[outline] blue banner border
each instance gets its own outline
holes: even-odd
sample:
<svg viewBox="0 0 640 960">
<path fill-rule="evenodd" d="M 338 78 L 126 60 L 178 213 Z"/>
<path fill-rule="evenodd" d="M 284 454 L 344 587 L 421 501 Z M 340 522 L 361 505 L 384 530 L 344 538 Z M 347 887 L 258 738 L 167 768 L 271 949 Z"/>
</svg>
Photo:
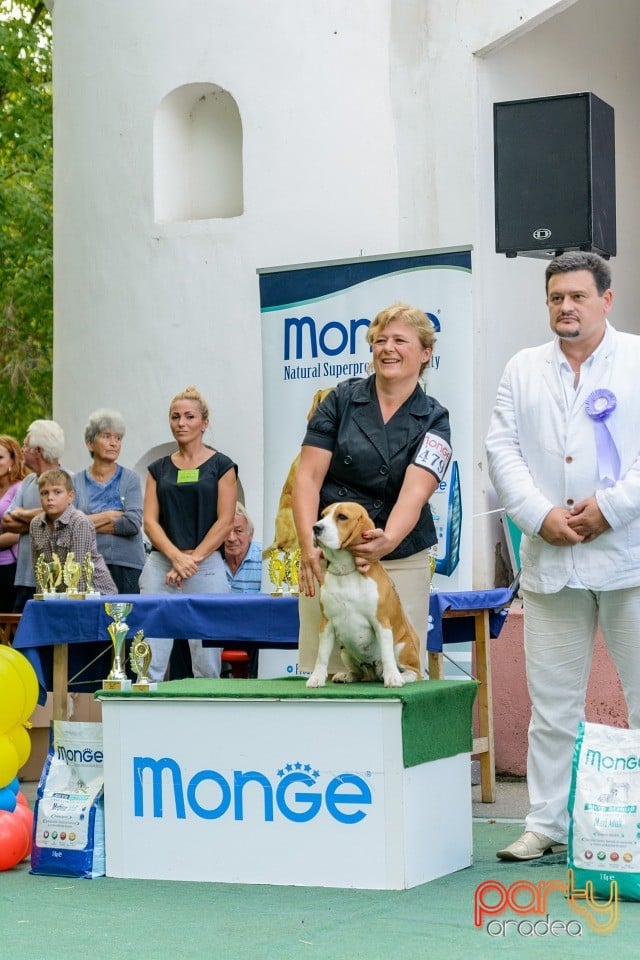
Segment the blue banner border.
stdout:
<svg viewBox="0 0 640 960">
<path fill-rule="evenodd" d="M 262 312 L 281 309 L 321 299 L 377 277 L 416 269 L 447 267 L 471 271 L 471 247 L 461 249 L 391 255 L 376 258 L 366 258 L 305 265 L 258 270 L 261 307 Z"/>
</svg>

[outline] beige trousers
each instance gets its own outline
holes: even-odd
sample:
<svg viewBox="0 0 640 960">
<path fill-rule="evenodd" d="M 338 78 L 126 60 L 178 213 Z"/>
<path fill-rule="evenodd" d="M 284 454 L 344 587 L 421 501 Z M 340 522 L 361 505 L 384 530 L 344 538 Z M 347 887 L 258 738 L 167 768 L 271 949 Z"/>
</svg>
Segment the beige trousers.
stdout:
<svg viewBox="0 0 640 960">
<path fill-rule="evenodd" d="M 428 549 L 405 558 L 394 560 L 383 560 L 382 564 L 395 586 L 406 614 L 417 632 L 420 643 L 420 660 L 423 677 L 425 673 L 426 649 L 429 609 L 430 574 L 429 553 Z M 309 598 L 301 595 L 299 601 L 300 630 L 299 635 L 299 668 L 301 672 L 312 672 L 315 666 L 319 642 L 319 628 L 321 615 L 318 589 L 314 598 Z M 338 649 L 334 649 L 328 667 L 330 675 L 344 668 Z"/>
</svg>

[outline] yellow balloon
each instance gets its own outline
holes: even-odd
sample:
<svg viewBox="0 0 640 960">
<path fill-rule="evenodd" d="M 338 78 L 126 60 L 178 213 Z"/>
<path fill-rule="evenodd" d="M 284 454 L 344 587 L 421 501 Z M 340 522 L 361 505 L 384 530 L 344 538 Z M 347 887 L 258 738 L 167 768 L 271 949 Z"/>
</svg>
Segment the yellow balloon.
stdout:
<svg viewBox="0 0 640 960">
<path fill-rule="evenodd" d="M 18 672 L 7 659 L 0 657 L 0 734 L 4 734 L 8 730 L 16 726 L 22 719 L 25 708 L 25 699 L 24 686 Z"/>
<path fill-rule="evenodd" d="M 17 751 L 7 735 L 4 734 L 0 736 L 0 789 L 9 784 L 16 776 L 20 766 Z"/>
<path fill-rule="evenodd" d="M 7 645 L 0 645 L 0 658 L 4 657 L 18 672 L 22 680 L 24 688 L 25 703 L 23 714 L 19 719 L 22 724 L 27 721 L 37 706 L 39 691 L 38 679 L 35 670 L 27 658 L 16 649 Z"/>
<path fill-rule="evenodd" d="M 20 724 L 8 731 L 6 735 L 15 748 L 18 757 L 19 769 L 22 768 L 29 758 L 31 751 L 31 739 L 27 730 L 22 724 Z"/>
</svg>

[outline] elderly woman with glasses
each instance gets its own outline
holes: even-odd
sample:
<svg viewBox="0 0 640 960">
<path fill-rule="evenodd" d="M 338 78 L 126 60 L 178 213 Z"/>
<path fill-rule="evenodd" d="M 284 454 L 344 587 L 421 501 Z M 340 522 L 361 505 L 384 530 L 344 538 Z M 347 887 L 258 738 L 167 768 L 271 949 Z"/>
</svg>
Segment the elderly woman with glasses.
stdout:
<svg viewBox="0 0 640 960">
<path fill-rule="evenodd" d="M 88 515 L 96 530 L 98 551 L 102 554 L 119 593 L 139 593 L 138 581 L 145 562 L 145 552 L 142 539 L 142 507 L 143 501 L 141 483 L 136 473 L 118 464 L 125 427 L 121 414 L 109 409 L 100 409 L 91 414 L 85 427 L 84 438 L 92 459 L 90 466 L 74 476 L 75 505 Z"/>
</svg>

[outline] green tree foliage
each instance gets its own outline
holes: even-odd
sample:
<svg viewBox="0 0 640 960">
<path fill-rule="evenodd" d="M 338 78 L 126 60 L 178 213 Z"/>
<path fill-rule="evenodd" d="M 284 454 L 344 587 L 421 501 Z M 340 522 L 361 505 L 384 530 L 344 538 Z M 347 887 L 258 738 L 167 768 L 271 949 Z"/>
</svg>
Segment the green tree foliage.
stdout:
<svg viewBox="0 0 640 960">
<path fill-rule="evenodd" d="M 44 4 L 0 0 L 0 433 L 9 433 L 21 440 L 32 419 L 51 416 L 53 315 L 52 288 L 52 165 L 51 23 Z"/>
</svg>

